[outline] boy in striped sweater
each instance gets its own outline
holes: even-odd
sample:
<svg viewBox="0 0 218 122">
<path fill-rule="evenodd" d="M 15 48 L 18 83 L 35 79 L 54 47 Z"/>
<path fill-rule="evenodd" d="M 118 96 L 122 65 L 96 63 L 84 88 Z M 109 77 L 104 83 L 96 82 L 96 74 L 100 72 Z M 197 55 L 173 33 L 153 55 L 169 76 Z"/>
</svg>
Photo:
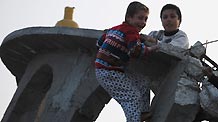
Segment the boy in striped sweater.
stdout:
<svg viewBox="0 0 218 122">
<path fill-rule="evenodd" d="M 135 1 L 130 3 L 127 9 L 125 17 L 125 21 L 121 24 L 113 27 L 107 30 L 105 34 L 98 40 L 97 45 L 99 49 L 96 58 L 95 62 L 96 72 L 96 77 L 101 86 L 109 93 L 111 97 L 115 99 L 122 107 L 126 117 L 127 122 L 141 122 L 147 120 L 151 116 L 149 111 L 150 103 L 150 93 L 149 82 L 144 79 L 136 74 L 129 74 L 124 71 L 129 62 L 130 58 L 137 58 L 148 55 L 151 52 L 156 50 L 157 46 L 150 47 L 146 47 L 141 41 L 139 32 L 145 27 L 148 17 L 149 12 L 149 8 L 143 4 L 139 2 Z"/>
</svg>

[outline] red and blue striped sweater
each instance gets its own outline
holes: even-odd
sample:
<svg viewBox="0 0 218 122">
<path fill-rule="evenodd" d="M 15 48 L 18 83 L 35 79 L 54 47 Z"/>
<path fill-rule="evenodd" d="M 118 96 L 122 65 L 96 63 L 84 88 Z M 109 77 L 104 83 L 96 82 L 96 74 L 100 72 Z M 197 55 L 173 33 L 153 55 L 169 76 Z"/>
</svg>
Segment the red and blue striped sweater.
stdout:
<svg viewBox="0 0 218 122">
<path fill-rule="evenodd" d="M 116 70 L 124 72 L 124 70 L 131 57 L 136 58 L 147 55 L 149 51 L 147 47 L 140 41 L 140 37 L 139 33 L 136 28 L 124 22 L 123 23 L 117 26 L 113 27 L 109 29 L 98 39 L 97 44 L 96 44 L 99 49 L 97 53 L 97 56 L 95 62 L 95 67 L 98 68 L 104 68 L 110 70 Z"/>
</svg>

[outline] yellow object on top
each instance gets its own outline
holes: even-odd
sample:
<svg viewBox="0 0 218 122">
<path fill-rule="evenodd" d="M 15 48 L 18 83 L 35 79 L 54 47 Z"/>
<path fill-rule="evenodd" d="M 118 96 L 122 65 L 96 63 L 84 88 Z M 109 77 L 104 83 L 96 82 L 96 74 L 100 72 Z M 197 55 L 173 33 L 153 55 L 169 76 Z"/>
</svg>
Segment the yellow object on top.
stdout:
<svg viewBox="0 0 218 122">
<path fill-rule="evenodd" d="M 79 28 L 78 24 L 73 20 L 73 16 L 74 8 L 76 7 L 65 7 L 64 19 L 57 22 L 55 26 L 61 26 L 68 27 Z"/>
</svg>

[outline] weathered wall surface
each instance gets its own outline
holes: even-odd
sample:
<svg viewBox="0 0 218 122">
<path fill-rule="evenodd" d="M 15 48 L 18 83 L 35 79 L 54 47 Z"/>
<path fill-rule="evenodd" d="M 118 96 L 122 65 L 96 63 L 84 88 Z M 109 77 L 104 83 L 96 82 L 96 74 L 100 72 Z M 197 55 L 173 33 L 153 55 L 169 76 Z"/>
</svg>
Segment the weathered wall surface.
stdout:
<svg viewBox="0 0 218 122">
<path fill-rule="evenodd" d="M 29 28 L 13 33 L 6 38 L 3 43 L 1 49 L 1 58 L 8 68 L 17 78 L 18 88 L 4 116 L 2 121 L 8 122 L 41 121 L 45 122 L 50 121 L 58 122 L 61 121 L 78 121 L 91 122 L 96 119 L 106 103 L 110 101 L 110 96 L 99 86 L 95 78 L 94 66 L 95 50 L 96 52 L 95 43 L 97 37 L 103 32 L 94 30 L 78 29 L 75 30 L 67 28 L 59 28 Z"/>
<path fill-rule="evenodd" d="M 76 29 L 61 27 L 37 27 L 18 30 L 8 35 L 3 42 L 0 49 L 0 55 L 3 62 L 17 79 L 18 87 L 16 92 L 1 122 L 26 122 L 24 121 L 45 122 L 51 121 L 58 122 L 90 122 L 95 121 L 104 106 L 111 98 L 98 84 L 95 77 L 94 64 L 96 49 L 95 44 L 98 37 L 103 33 L 102 31 L 87 29 Z M 152 104 L 152 110 L 153 116 L 151 122 L 192 122 L 199 109 L 199 87 L 196 79 L 192 77 L 200 77 L 202 67 L 198 59 L 194 58 L 189 55 L 189 50 L 180 49 L 167 44 L 161 44 L 159 51 L 152 54 L 147 59 L 139 59 L 131 62 L 127 72 L 134 72 L 142 74 L 148 78 L 151 82 L 151 88 L 155 94 Z"/>
</svg>

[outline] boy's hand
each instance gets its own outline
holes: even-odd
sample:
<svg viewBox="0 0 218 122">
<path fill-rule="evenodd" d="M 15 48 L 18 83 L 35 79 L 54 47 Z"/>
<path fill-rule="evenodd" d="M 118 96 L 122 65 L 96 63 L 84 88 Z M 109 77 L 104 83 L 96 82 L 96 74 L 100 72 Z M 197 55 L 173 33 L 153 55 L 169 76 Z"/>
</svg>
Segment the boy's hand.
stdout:
<svg viewBox="0 0 218 122">
<path fill-rule="evenodd" d="M 140 38 L 143 42 L 146 41 L 157 44 L 157 40 L 150 36 L 142 34 L 140 34 Z"/>
<path fill-rule="evenodd" d="M 159 46 L 157 45 L 153 45 L 155 46 L 147 47 L 149 52 L 151 52 L 155 51 L 159 49 Z"/>
<path fill-rule="evenodd" d="M 157 44 L 157 40 L 149 36 L 147 37 L 147 41 L 153 43 Z"/>
</svg>

